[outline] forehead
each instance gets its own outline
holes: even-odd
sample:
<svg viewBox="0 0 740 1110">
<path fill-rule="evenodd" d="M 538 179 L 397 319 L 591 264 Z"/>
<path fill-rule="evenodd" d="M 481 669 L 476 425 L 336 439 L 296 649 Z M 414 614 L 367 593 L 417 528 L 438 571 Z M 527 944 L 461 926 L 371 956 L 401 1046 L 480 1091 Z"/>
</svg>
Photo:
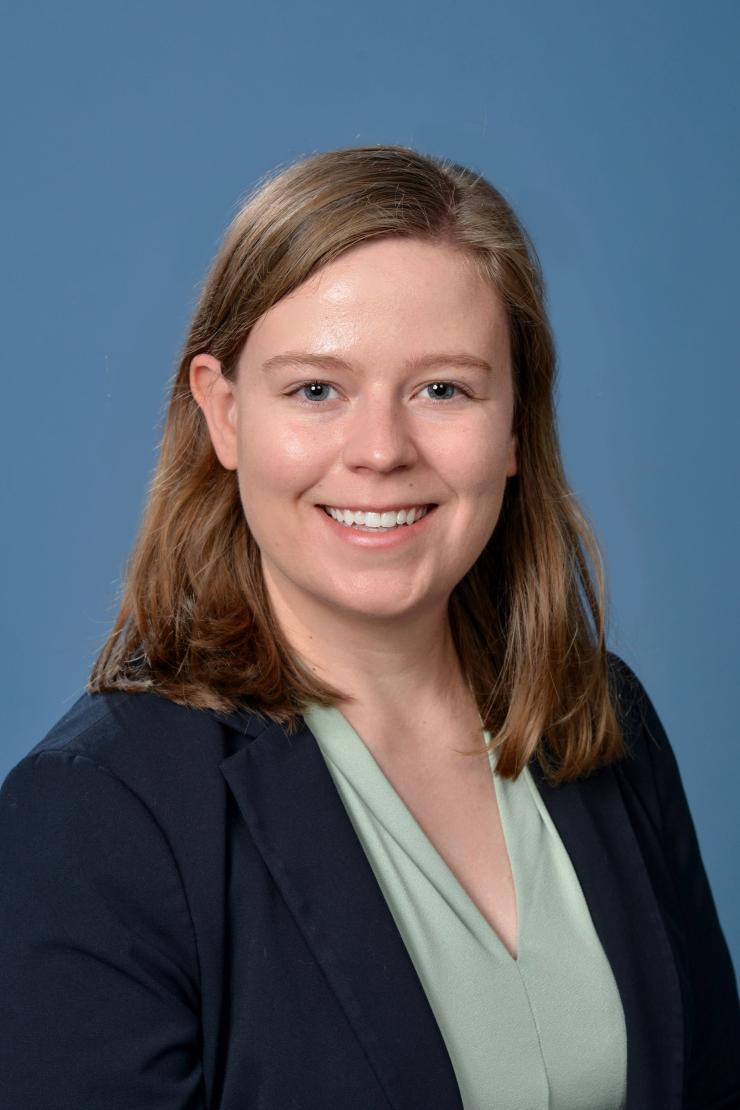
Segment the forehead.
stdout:
<svg viewBox="0 0 740 1110">
<path fill-rule="evenodd" d="M 252 329 L 244 353 L 258 356 L 290 340 L 291 346 L 302 340 L 324 350 L 359 348 L 367 344 L 380 347 L 426 347 L 464 340 L 470 346 L 491 350 L 508 345 L 506 311 L 493 285 L 484 278 L 471 257 L 455 246 L 399 237 L 386 237 L 353 247 L 325 266 L 269 309 Z"/>
</svg>

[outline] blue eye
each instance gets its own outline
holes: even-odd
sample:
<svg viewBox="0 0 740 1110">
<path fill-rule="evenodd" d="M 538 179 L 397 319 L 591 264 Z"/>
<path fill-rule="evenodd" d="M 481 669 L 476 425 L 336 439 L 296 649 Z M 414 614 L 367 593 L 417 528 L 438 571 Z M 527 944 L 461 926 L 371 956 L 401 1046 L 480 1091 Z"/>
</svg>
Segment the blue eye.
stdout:
<svg viewBox="0 0 740 1110">
<path fill-rule="evenodd" d="M 318 395 L 318 391 L 325 389 L 332 389 L 333 387 L 324 382 L 316 381 L 302 383 L 296 390 L 288 395 L 293 396 L 305 390 L 312 391 L 307 398 L 305 395 L 300 398 L 301 401 L 309 404 L 318 403 L 326 399 L 325 397 Z"/>
<path fill-rule="evenodd" d="M 436 389 L 440 387 L 443 389 L 449 389 L 461 391 L 462 388 L 453 383 L 447 382 L 433 382 L 424 387 L 426 389 Z M 431 399 L 438 400 L 448 400 L 453 399 L 449 395 L 444 397 L 440 396 L 435 396 Z"/>
<path fill-rule="evenodd" d="M 440 387 L 443 390 L 456 390 L 457 386 L 450 382 L 429 382 L 429 384 L 424 386 L 425 390 L 439 390 Z M 439 394 L 434 394 L 432 400 L 435 401 L 449 401 L 450 397 L 448 393 L 446 397 Z"/>
<path fill-rule="evenodd" d="M 314 380 L 303 383 L 286 395 L 290 397 L 298 396 L 299 403 L 316 406 L 330 399 L 322 394 L 322 390 L 332 390 L 336 388 L 325 382 Z M 421 390 L 450 390 L 467 397 L 471 396 L 469 391 L 456 383 L 439 381 L 428 383 Z M 429 399 L 438 402 L 448 401 L 457 399 L 456 394 L 448 394 L 441 396 L 430 395 Z"/>
</svg>

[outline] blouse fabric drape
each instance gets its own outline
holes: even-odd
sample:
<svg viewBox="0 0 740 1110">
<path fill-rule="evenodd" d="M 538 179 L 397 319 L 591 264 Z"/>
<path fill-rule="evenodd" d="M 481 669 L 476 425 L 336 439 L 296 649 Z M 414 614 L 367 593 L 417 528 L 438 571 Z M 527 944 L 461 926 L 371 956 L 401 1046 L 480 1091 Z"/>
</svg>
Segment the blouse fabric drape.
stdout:
<svg viewBox="0 0 740 1110">
<path fill-rule="evenodd" d="M 449 1052 L 465 1110 L 622 1110 L 626 1101 L 627 1039 L 621 1000 L 612 971 L 598 937 L 571 861 L 526 766 L 515 782 L 498 776 L 493 748 L 489 753 L 489 762 L 516 891 L 517 911 L 517 955 L 514 959 L 412 815 L 357 732 L 337 707 L 309 706 L 304 714 L 413 962 Z"/>
</svg>

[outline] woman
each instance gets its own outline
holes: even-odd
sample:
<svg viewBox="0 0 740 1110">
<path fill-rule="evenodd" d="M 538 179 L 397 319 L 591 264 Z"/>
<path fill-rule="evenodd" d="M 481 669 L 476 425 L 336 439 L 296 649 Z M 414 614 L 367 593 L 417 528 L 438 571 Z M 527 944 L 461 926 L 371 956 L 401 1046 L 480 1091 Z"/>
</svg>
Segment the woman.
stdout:
<svg viewBox="0 0 740 1110">
<path fill-rule="evenodd" d="M 3 1107 L 48 1109 L 441 1108 L 720 1108 L 740 1105 L 740 1014 L 734 976 L 672 750 L 639 680 L 605 648 L 603 587 L 598 551 L 563 477 L 553 411 L 554 354 L 535 254 L 508 203 L 483 179 L 465 168 L 397 146 L 323 152 L 287 168 L 256 189 L 230 227 L 200 298 L 172 391 L 160 458 L 116 623 L 93 669 L 87 692 L 7 777 L 2 792 Z"/>
</svg>

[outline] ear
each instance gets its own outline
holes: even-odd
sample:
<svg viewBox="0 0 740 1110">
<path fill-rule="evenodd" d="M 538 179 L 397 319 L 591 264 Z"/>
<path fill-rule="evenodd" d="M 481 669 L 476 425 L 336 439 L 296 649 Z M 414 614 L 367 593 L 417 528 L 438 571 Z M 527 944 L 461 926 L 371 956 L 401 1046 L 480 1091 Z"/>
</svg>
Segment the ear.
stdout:
<svg viewBox="0 0 740 1110">
<path fill-rule="evenodd" d="M 237 408 L 236 385 L 222 375 L 220 362 L 212 356 L 202 353 L 193 357 L 190 364 L 190 385 L 191 391 L 205 418 L 214 450 L 221 464 L 228 470 L 237 470 Z"/>
</svg>

